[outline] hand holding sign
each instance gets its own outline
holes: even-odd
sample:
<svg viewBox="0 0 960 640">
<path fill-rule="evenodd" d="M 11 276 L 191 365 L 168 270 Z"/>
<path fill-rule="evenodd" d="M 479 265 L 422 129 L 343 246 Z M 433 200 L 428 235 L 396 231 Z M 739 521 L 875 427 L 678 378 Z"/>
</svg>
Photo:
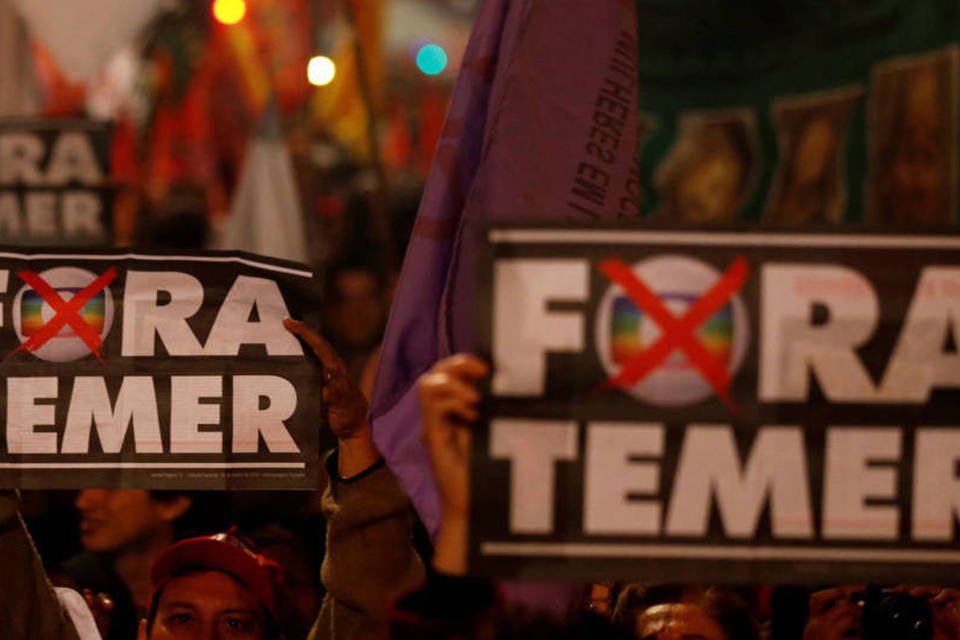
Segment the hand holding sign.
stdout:
<svg viewBox="0 0 960 640">
<path fill-rule="evenodd" d="M 809 602 L 809 615 L 803 636 L 804 640 L 840 640 L 851 637 L 859 637 L 861 633 L 861 622 L 866 585 L 844 585 L 815 592 L 811 596 Z"/>
<path fill-rule="evenodd" d="M 349 377 L 346 365 L 330 344 L 318 333 L 301 322 L 286 317 L 284 324 L 286 329 L 303 340 L 322 363 L 325 371 L 322 398 L 326 407 L 327 423 L 339 442 L 339 472 L 342 477 L 349 477 L 358 474 L 377 462 L 380 457 L 373 444 L 367 413 L 368 407 L 367 402 L 359 388 Z"/>
<path fill-rule="evenodd" d="M 960 637 L 960 590 L 930 586 L 902 586 L 895 590 L 926 602 L 929 608 L 933 625 L 932 632 L 932 640 L 945 640 Z"/>
<path fill-rule="evenodd" d="M 482 396 L 474 385 L 488 374 L 489 368 L 481 359 L 469 354 L 458 354 L 440 361 L 418 381 L 422 420 L 421 436 L 427 447 L 441 502 L 442 519 L 435 549 L 434 564 L 438 570 L 454 574 L 463 574 L 466 569 L 466 536 L 469 508 L 469 461 L 473 435 L 471 429 L 464 427 L 477 421 L 479 415 L 477 406 Z"/>
</svg>

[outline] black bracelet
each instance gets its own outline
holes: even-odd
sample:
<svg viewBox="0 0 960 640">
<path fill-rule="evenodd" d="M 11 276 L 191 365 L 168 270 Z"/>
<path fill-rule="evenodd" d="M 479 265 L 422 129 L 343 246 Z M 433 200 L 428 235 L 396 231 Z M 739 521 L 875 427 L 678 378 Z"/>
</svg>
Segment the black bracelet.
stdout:
<svg viewBox="0 0 960 640">
<path fill-rule="evenodd" d="M 339 449 L 335 449 L 327 458 L 327 468 L 328 474 L 331 478 L 335 478 L 338 483 L 349 484 L 354 483 L 374 473 L 385 465 L 385 460 L 381 457 L 374 463 L 357 474 L 349 477 L 343 477 L 339 475 L 339 466 L 338 462 L 339 454 Z"/>
</svg>

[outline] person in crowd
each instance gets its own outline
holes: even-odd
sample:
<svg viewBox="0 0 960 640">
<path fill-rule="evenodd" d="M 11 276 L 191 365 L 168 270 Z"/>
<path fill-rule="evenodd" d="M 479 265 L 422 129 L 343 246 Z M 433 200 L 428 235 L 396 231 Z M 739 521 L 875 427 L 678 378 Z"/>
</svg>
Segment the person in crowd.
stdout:
<svg viewBox="0 0 960 640">
<path fill-rule="evenodd" d="M 323 313 L 324 334 L 346 365 L 348 374 L 355 381 L 361 381 L 377 351 L 385 323 L 387 309 L 385 280 L 376 268 L 360 259 L 344 261 L 329 268 L 325 278 L 325 301 Z"/>
<path fill-rule="evenodd" d="M 928 638 L 932 640 L 960 639 L 960 590 L 928 586 L 898 586 L 886 589 L 861 585 L 842 585 L 816 591 L 810 596 L 808 617 L 803 636 L 804 640 L 840 640 L 846 638 L 884 639 L 889 638 Z"/>
<path fill-rule="evenodd" d="M 588 610 L 608 618 L 612 615 L 613 600 L 616 592 L 616 584 L 611 581 L 602 581 L 588 584 L 585 590 L 584 597 L 584 604 Z"/>
<path fill-rule="evenodd" d="M 149 580 L 150 593 L 146 614 L 130 637 L 140 640 L 279 640 L 275 587 L 281 578 L 279 565 L 255 551 L 249 543 L 233 531 L 210 536 L 191 538 L 168 546 L 158 556 L 150 569 Z M 99 637 L 94 630 L 80 637 L 63 603 L 71 600 L 57 595 L 44 573 L 42 564 L 19 514 L 19 497 L 16 491 L 0 491 L 0 628 L 4 640 L 85 640 Z M 80 598 L 74 593 L 73 602 Z"/>
<path fill-rule="evenodd" d="M 211 236 L 207 195 L 204 186 L 185 182 L 176 182 L 170 186 L 160 202 L 152 206 L 148 206 L 138 220 L 139 227 L 136 239 L 138 246 L 148 249 L 162 251 L 192 251 L 206 249 Z"/>
<path fill-rule="evenodd" d="M 68 585 L 97 594 L 105 594 L 113 604 L 105 635 L 108 640 L 127 640 L 134 637 L 139 619 L 146 613 L 151 591 L 150 568 L 161 552 L 178 538 L 189 534 L 189 515 L 194 502 L 194 496 L 183 492 L 107 489 L 88 489 L 78 493 L 75 503 L 80 515 L 80 536 L 84 552 L 65 562 L 63 569 L 68 579 Z"/>
<path fill-rule="evenodd" d="M 637 583 L 625 586 L 619 595 L 613 615 L 613 621 L 633 629 L 636 637 L 643 639 L 670 640 L 685 638 L 701 638 L 705 640 L 759 640 L 760 636 L 757 624 L 747 603 L 734 592 L 716 587 L 646 587 Z"/>
<path fill-rule="evenodd" d="M 276 586 L 282 579 L 279 565 L 253 549 L 250 543 L 233 531 L 208 536 L 187 539 L 167 547 L 158 557 L 151 570 L 152 591 L 147 617 L 140 622 L 137 640 L 280 640 Z"/>
</svg>

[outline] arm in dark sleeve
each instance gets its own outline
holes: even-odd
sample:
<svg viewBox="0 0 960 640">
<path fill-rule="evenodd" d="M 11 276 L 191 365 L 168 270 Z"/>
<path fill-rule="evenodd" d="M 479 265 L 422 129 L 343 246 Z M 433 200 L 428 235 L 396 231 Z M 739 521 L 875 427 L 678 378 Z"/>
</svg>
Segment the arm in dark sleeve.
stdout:
<svg viewBox="0 0 960 640">
<path fill-rule="evenodd" d="M 3 637 L 12 639 L 78 640 L 77 633 L 67 615 L 63 610 L 45 573 L 41 561 L 19 513 L 19 497 L 15 491 L 2 490 L 0 494 L 0 627 L 3 631 Z"/>
<path fill-rule="evenodd" d="M 382 638 L 385 632 L 387 610 L 391 602 L 400 594 L 416 587 L 424 581 L 424 568 L 412 544 L 412 517 L 410 501 L 392 473 L 382 461 L 356 476 L 346 479 L 337 477 L 337 462 L 335 453 L 328 457 L 326 467 L 330 478 L 322 498 L 322 509 L 327 521 L 327 547 L 320 576 L 328 594 L 311 635 L 311 640 L 338 640 L 364 638 Z"/>
</svg>

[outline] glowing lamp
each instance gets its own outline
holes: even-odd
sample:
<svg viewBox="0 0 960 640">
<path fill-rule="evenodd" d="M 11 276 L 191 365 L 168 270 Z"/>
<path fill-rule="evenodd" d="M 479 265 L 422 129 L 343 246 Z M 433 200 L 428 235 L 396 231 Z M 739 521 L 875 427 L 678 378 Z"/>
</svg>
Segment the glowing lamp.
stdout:
<svg viewBox="0 0 960 640">
<path fill-rule="evenodd" d="M 215 19 L 222 24 L 229 25 L 233 25 L 239 23 L 244 17 L 247 9 L 245 0 L 214 0 L 212 7 L 212 11 Z"/>
<path fill-rule="evenodd" d="M 446 68 L 448 61 L 447 55 L 443 48 L 435 44 L 427 44 L 418 51 L 416 58 L 416 63 L 419 70 L 426 75 L 436 75 L 442 72 Z"/>
<path fill-rule="evenodd" d="M 324 86 L 330 83 L 334 78 L 336 74 L 336 66 L 332 59 L 326 56 L 319 55 L 310 58 L 307 68 L 307 76 L 310 83 L 316 86 Z"/>
</svg>

